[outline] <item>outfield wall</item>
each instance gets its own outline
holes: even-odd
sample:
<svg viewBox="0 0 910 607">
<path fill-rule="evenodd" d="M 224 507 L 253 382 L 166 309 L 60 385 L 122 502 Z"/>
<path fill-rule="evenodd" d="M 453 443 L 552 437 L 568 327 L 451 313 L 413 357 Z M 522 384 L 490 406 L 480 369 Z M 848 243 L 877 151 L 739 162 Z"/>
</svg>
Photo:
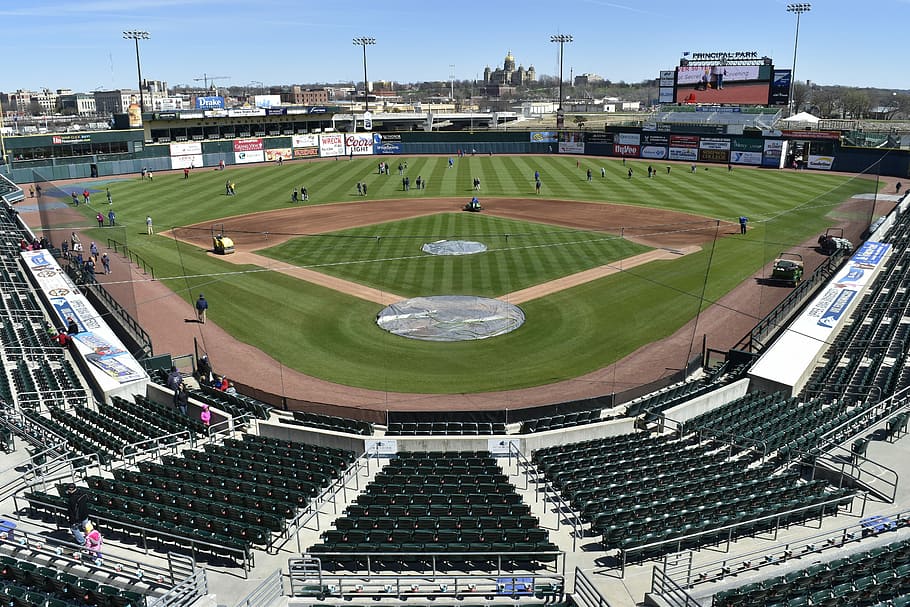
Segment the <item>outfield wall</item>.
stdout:
<svg viewBox="0 0 910 607">
<path fill-rule="evenodd" d="M 368 136 L 373 138 L 373 145 L 358 149 L 355 155 L 439 155 L 454 156 L 459 153 L 485 155 L 559 154 L 636 159 L 654 162 L 670 161 L 726 164 L 772 168 L 781 166 L 796 149 L 809 153 L 803 164 L 807 168 L 910 178 L 910 151 L 841 147 L 838 132 L 775 131 L 770 137 L 723 134 L 675 125 L 671 131 L 663 132 L 631 127 L 609 127 L 603 131 L 453 131 L 376 133 L 340 133 L 285 136 L 258 136 L 235 139 L 171 142 L 169 138 L 144 142 L 142 131 L 109 131 L 78 134 L 25 136 L 6 138 L 11 161 L 9 175 L 16 183 L 31 183 L 34 179 L 32 170 L 36 170 L 49 180 L 83 179 L 98 176 L 137 174 L 144 168 L 159 172 L 184 166 L 215 167 L 221 162 L 229 165 L 260 158 L 255 153 L 245 158 L 238 158 L 237 141 L 257 142 L 263 159 L 282 157 L 288 160 L 324 156 L 315 144 L 300 144 L 300 140 L 330 135 L 344 138 Z M 174 153 L 172 146 L 199 146 L 191 161 Z"/>
</svg>

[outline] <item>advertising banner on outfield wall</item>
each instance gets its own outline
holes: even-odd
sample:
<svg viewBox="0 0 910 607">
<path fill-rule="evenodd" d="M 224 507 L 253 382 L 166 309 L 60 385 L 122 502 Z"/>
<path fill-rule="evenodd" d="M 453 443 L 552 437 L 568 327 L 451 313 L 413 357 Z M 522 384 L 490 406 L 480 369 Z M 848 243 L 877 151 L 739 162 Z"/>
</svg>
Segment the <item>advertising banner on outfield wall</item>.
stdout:
<svg viewBox="0 0 910 607">
<path fill-rule="evenodd" d="M 721 138 L 716 138 L 702 137 L 699 142 L 700 149 L 705 150 L 729 150 L 731 144 L 729 139 Z"/>
<path fill-rule="evenodd" d="M 234 160 L 235 164 L 243 164 L 261 162 L 265 162 L 265 155 L 263 150 L 255 150 L 251 151 L 234 152 Z"/>
<path fill-rule="evenodd" d="M 762 166 L 769 167 L 781 167 L 782 163 L 784 144 L 784 140 L 765 140 L 762 162 Z"/>
<path fill-rule="evenodd" d="M 204 166 L 203 154 L 198 154 L 197 155 L 193 155 L 171 156 L 171 169 L 195 168 Z"/>
<path fill-rule="evenodd" d="M 319 139 L 317 134 L 302 134 L 292 136 L 292 147 L 297 148 L 302 148 L 307 147 L 318 148 L 319 144 Z"/>
<path fill-rule="evenodd" d="M 578 132 L 562 132 L 559 137 L 558 150 L 559 153 L 577 154 L 584 154 L 585 149 L 584 144 L 584 133 Z"/>
<path fill-rule="evenodd" d="M 808 158 L 807 167 L 811 169 L 822 170 L 831 170 L 834 163 L 835 157 L 828 155 L 809 155 Z"/>
<path fill-rule="evenodd" d="M 614 139 L 615 143 L 621 144 L 637 146 L 641 144 L 641 133 L 617 133 Z"/>
<path fill-rule="evenodd" d="M 374 154 L 398 154 L 402 153 L 402 144 L 397 142 L 384 142 L 377 145 L 374 142 Z"/>
<path fill-rule="evenodd" d="M 669 135 L 665 134 L 661 134 L 645 133 L 643 136 L 643 144 L 650 145 L 660 145 L 665 146 L 669 145 L 670 141 Z"/>
<path fill-rule="evenodd" d="M 666 159 L 668 156 L 668 148 L 664 146 L 648 145 L 643 145 L 640 150 L 640 155 L 642 158 L 655 159 Z"/>
<path fill-rule="evenodd" d="M 740 151 L 735 150 L 731 151 L 730 162 L 734 164 L 759 165 L 762 163 L 762 152 Z"/>
<path fill-rule="evenodd" d="M 293 158 L 292 148 L 274 148 L 272 149 L 265 150 L 265 157 L 266 161 L 277 161 L 279 157 L 283 160 L 289 160 Z"/>
<path fill-rule="evenodd" d="M 264 144 L 262 138 L 254 138 L 252 139 L 237 139 L 233 140 L 233 148 L 234 152 L 243 152 L 263 150 Z"/>
<path fill-rule="evenodd" d="M 530 132 L 530 141 L 533 143 L 558 143 L 558 132 Z"/>
<path fill-rule="evenodd" d="M 328 134 L 321 134 L 319 137 L 319 157 L 329 157 L 340 156 L 344 154 L 344 135 L 339 133 L 332 133 Z"/>
<path fill-rule="evenodd" d="M 318 156 L 319 151 L 319 147 L 311 147 L 309 148 L 293 148 L 293 154 L 294 158 L 303 158 L 314 157 Z"/>
<path fill-rule="evenodd" d="M 677 135 L 670 135 L 670 146 L 678 148 L 689 147 L 694 148 L 698 148 L 699 136 Z"/>
<path fill-rule="evenodd" d="M 763 152 L 763 148 L 764 140 L 759 138 L 733 138 L 731 144 L 731 149 L 735 151 Z"/>
<path fill-rule="evenodd" d="M 659 87 L 659 94 L 658 103 L 670 103 L 674 102 L 674 89 L 667 87 Z"/>
<path fill-rule="evenodd" d="M 701 161 L 712 162 L 722 162 L 724 163 L 729 162 L 729 150 L 705 149 L 699 149 L 699 158 Z"/>
<path fill-rule="evenodd" d="M 183 142 L 179 143 L 173 143 L 169 144 L 170 156 L 197 155 L 202 154 L 202 146 L 201 142 Z"/>
<path fill-rule="evenodd" d="M 698 149 L 693 147 L 677 147 L 671 146 L 668 151 L 670 160 L 689 161 L 696 161 L 698 158 Z"/>
<path fill-rule="evenodd" d="M 369 132 L 361 133 L 347 134 L 345 137 L 345 155 L 373 155 L 373 143 L 374 141 L 373 134 Z"/>
<path fill-rule="evenodd" d="M 614 155 L 623 157 L 636 158 L 639 156 L 640 150 L 640 145 L 614 144 L 613 149 Z"/>
</svg>

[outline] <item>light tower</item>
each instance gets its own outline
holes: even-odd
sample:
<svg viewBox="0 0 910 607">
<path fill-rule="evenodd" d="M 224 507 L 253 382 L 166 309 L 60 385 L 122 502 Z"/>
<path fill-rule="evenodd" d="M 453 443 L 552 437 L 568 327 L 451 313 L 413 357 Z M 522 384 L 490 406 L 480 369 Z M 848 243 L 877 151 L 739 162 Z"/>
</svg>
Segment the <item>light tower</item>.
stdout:
<svg viewBox="0 0 910 607">
<path fill-rule="evenodd" d="M 138 79 L 140 98 L 140 109 L 143 113 L 145 110 L 141 71 L 141 67 L 139 49 L 139 40 L 146 40 L 150 38 L 148 31 L 132 30 L 127 31 L 123 31 L 123 38 L 126 39 L 134 40 L 135 44 L 135 48 L 137 65 Z"/>
<path fill-rule="evenodd" d="M 373 45 L 377 44 L 375 38 L 369 37 L 355 37 L 353 40 L 353 44 L 357 46 L 362 46 L 363 51 L 364 88 L 365 112 L 369 112 L 368 97 L 367 63 L 367 56 L 366 52 L 367 46 Z"/>
<path fill-rule="evenodd" d="M 550 41 L 559 44 L 559 96 L 557 114 L 557 128 L 563 128 L 564 124 L 563 97 L 563 67 L 564 43 L 570 43 L 574 40 L 571 34 L 558 34 L 551 36 Z"/>
<path fill-rule="evenodd" d="M 787 5 L 786 9 L 788 12 L 795 13 L 797 17 L 793 59 L 791 73 L 788 106 L 790 115 L 794 114 L 794 109 L 793 98 L 793 94 L 796 72 L 797 54 L 800 18 L 801 14 L 811 11 L 811 4 L 807 3 L 793 3 Z"/>
</svg>

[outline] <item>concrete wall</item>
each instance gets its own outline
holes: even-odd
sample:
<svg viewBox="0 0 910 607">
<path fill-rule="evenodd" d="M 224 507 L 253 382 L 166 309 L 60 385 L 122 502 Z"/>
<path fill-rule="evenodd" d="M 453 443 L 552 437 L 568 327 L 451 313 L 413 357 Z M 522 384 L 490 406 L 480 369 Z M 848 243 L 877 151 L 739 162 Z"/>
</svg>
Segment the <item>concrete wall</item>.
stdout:
<svg viewBox="0 0 910 607">
<path fill-rule="evenodd" d="M 676 421 L 684 422 L 722 406 L 745 395 L 749 390 L 750 381 L 747 377 L 713 391 L 671 408 L 664 412 L 665 417 Z"/>
</svg>

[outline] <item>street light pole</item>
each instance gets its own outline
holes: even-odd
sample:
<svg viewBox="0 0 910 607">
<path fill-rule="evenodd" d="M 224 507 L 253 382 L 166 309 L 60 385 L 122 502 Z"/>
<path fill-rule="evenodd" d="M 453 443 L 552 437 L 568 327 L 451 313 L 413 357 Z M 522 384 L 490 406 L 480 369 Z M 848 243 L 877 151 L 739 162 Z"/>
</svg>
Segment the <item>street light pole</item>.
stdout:
<svg viewBox="0 0 910 607">
<path fill-rule="evenodd" d="M 791 71 L 790 86 L 788 104 L 790 116 L 794 113 L 794 109 L 793 98 L 794 85 L 796 81 L 795 77 L 796 73 L 797 54 L 799 30 L 800 18 L 801 14 L 811 11 L 811 4 L 807 3 L 794 3 L 787 5 L 786 9 L 788 12 L 795 13 L 797 18 L 792 68 Z"/>
<path fill-rule="evenodd" d="M 557 116 L 557 128 L 563 128 L 564 124 L 563 97 L 563 66 L 564 44 L 573 42 L 573 36 L 569 34 L 559 34 L 550 36 L 550 41 L 559 44 L 559 93 Z"/>
<path fill-rule="evenodd" d="M 373 45 L 377 44 L 375 38 L 369 37 L 355 37 L 353 40 L 353 44 L 357 46 L 361 46 L 363 50 L 364 87 L 365 113 L 369 112 L 368 95 L 367 64 L 367 56 L 366 52 L 367 46 Z"/>
<path fill-rule="evenodd" d="M 140 109 L 143 113 L 145 110 L 141 71 L 141 67 L 139 51 L 139 40 L 146 40 L 150 38 L 148 31 L 132 30 L 127 31 L 123 31 L 123 38 L 134 40 L 135 44 L 139 88 L 140 98 Z"/>
</svg>

